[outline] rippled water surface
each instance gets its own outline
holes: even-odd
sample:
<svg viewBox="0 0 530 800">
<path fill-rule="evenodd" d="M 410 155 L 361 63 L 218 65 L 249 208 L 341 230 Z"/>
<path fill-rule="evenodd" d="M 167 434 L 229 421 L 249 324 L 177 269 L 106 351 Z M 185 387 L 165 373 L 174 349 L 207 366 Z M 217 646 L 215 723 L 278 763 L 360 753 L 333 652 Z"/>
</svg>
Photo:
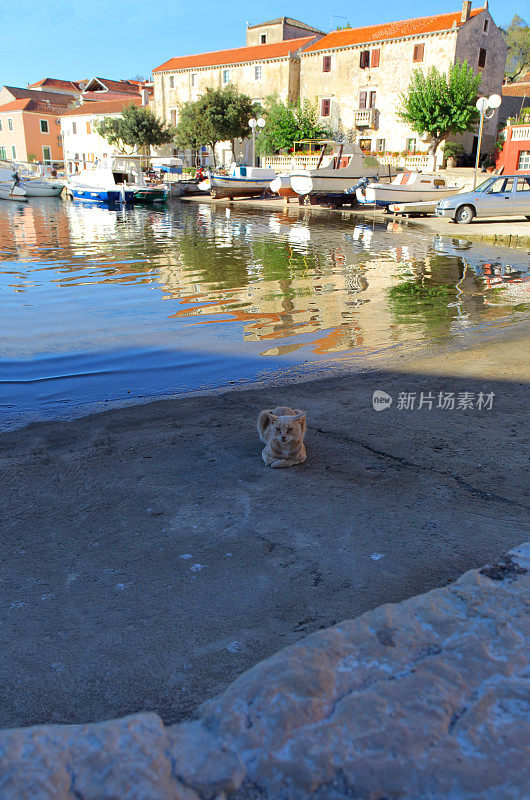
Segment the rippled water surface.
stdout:
<svg viewBox="0 0 530 800">
<path fill-rule="evenodd" d="M 117 211 L 49 198 L 19 204 L 0 201 L 0 412 L 5 422 L 74 413 L 109 402 L 121 402 L 261 379 L 287 370 L 310 371 L 318 364 L 351 358 L 361 366 L 376 353 L 435 347 L 444 342 L 459 342 L 515 324 L 526 314 L 525 280 L 528 276 L 528 254 L 434 236 L 392 223 L 384 224 L 347 216 L 292 209 L 288 213 L 234 210 L 221 206 L 175 204 L 161 211 L 138 207 Z"/>
</svg>

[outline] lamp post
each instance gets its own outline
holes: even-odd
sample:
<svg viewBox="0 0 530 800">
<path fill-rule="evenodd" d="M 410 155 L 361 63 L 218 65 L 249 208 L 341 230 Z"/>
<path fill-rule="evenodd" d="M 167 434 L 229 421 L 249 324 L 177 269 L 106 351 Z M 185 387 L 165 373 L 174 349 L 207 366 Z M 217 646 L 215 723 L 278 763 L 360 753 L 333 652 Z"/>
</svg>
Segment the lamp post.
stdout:
<svg viewBox="0 0 530 800">
<path fill-rule="evenodd" d="M 484 119 L 489 119 L 494 116 L 495 110 L 501 105 L 501 97 L 497 94 L 492 94 L 489 98 L 481 97 L 476 101 L 476 106 L 480 114 L 479 136 L 478 140 L 476 158 L 473 189 L 476 188 L 479 162 L 480 158 Z M 487 113 L 488 109 L 490 109 L 491 113 Z"/>
<path fill-rule="evenodd" d="M 252 129 L 252 166 L 255 167 L 255 150 L 256 128 L 263 128 L 266 124 L 264 119 L 260 117 L 257 119 L 251 118 L 248 122 L 249 127 Z"/>
</svg>

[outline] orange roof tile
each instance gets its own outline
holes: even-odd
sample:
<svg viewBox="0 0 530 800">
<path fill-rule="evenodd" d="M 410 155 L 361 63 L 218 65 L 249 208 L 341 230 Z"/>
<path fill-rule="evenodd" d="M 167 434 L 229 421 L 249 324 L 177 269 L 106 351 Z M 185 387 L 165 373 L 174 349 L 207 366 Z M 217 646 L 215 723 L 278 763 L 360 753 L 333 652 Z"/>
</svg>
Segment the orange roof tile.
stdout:
<svg viewBox="0 0 530 800">
<path fill-rule="evenodd" d="M 36 113 L 43 115 L 60 116 L 65 110 L 65 106 L 48 104 L 46 101 L 39 101 L 29 98 L 21 98 L 0 106 L 0 113 L 12 112 L 17 111 L 22 111 L 30 113 Z"/>
<path fill-rule="evenodd" d="M 530 97 L 530 82 L 515 82 L 515 83 L 503 85 L 502 90 L 502 95 L 505 96 L 526 97 Z"/>
<path fill-rule="evenodd" d="M 137 106 L 141 105 L 141 97 L 132 97 L 130 98 L 123 98 L 115 100 L 101 101 L 91 101 L 83 104 L 77 107 L 61 113 L 61 116 L 75 116 L 88 115 L 92 116 L 98 114 L 118 113 L 122 112 L 125 107 L 132 103 Z"/>
<path fill-rule="evenodd" d="M 76 82 L 59 79 L 51 78 L 45 78 L 31 85 L 27 88 L 31 88 L 43 86 L 62 88 L 71 90 L 75 91 L 79 91 L 79 86 Z"/>
<path fill-rule="evenodd" d="M 437 32 L 451 29 L 455 23 L 458 27 L 463 24 L 461 20 L 461 11 L 456 12 L 387 23 L 357 28 L 333 31 L 306 49 L 305 53 L 357 45 L 367 43 Z M 471 9 L 471 18 L 485 9 L 483 8 Z"/>
<path fill-rule="evenodd" d="M 153 72 L 184 69 L 196 67 L 219 66 L 256 61 L 262 61 L 284 57 L 313 41 L 314 37 L 304 37 L 271 44 L 257 45 L 203 53 L 173 58 L 156 68 Z"/>
</svg>

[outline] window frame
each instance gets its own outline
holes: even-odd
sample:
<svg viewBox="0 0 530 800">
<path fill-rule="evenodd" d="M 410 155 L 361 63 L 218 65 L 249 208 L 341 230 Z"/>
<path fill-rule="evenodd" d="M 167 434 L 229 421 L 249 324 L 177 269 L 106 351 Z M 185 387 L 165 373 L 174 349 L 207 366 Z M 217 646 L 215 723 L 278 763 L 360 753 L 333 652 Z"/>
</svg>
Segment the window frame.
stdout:
<svg viewBox="0 0 530 800">
<path fill-rule="evenodd" d="M 359 110 L 367 110 L 368 92 L 367 90 L 360 90 L 359 93 L 359 107 L 358 105 Z"/>
<path fill-rule="evenodd" d="M 72 133 L 73 135 L 77 135 L 77 125 L 76 121 L 73 121 L 72 124 Z"/>
<path fill-rule="evenodd" d="M 381 48 L 376 48 L 370 51 L 370 68 L 378 68 L 380 65 L 381 52 Z M 374 56 L 376 62 L 374 64 Z"/>
<path fill-rule="evenodd" d="M 0 145 L 0 159 L 5 160 L 7 160 L 7 155 L 6 146 L 4 145 Z"/>
<path fill-rule="evenodd" d="M 17 157 L 16 150 L 16 145 L 12 144 L 11 147 L 11 152 L 13 161 L 14 159 L 15 161 Z"/>
<path fill-rule="evenodd" d="M 2 132 L 2 119 L 0 119 L 0 132 Z"/>
<path fill-rule="evenodd" d="M 174 75 L 170 75 L 169 78 L 169 87 L 170 89 L 174 89 L 174 85 L 175 83 L 174 79 Z"/>
<path fill-rule="evenodd" d="M 262 79 L 262 66 L 260 63 L 259 65 L 255 65 L 254 70 L 254 80 L 257 81 L 261 81 Z"/>
<path fill-rule="evenodd" d="M 8 131 L 13 132 L 14 128 L 13 119 L 11 118 L 7 118 L 8 126 Z"/>
<path fill-rule="evenodd" d="M 366 69 L 370 67 L 370 50 L 360 50 L 360 56 L 359 65 L 360 69 Z"/>
<path fill-rule="evenodd" d="M 486 48 L 479 47 L 479 51 L 477 63 L 477 67 L 480 69 L 486 69 L 487 52 Z M 482 59 L 483 63 L 480 63 Z M 483 59 L 482 57 L 483 54 Z"/>
<path fill-rule="evenodd" d="M 331 98 L 327 97 L 321 98 L 320 107 L 320 118 L 327 118 L 331 116 Z M 327 104 L 327 113 L 324 113 L 325 105 L 323 104 Z"/>
<path fill-rule="evenodd" d="M 267 43 L 267 35 L 266 33 L 262 33 L 261 35 L 260 33 L 260 44 L 262 44 L 262 45 Z"/>
<path fill-rule="evenodd" d="M 483 33 L 488 33 L 489 27 L 489 19 L 485 19 L 484 22 Z"/>
<path fill-rule="evenodd" d="M 322 60 L 322 73 L 330 73 L 331 71 L 332 62 L 331 59 L 331 55 L 323 55 Z"/>
<path fill-rule="evenodd" d="M 413 57 L 412 59 L 413 63 L 424 63 L 425 59 L 425 42 L 415 43 L 413 49 Z"/>
<path fill-rule="evenodd" d="M 194 72 L 190 73 L 190 86 L 195 88 L 196 86 L 196 79 L 198 74 L 197 72 Z"/>
<path fill-rule="evenodd" d="M 49 132 L 49 127 L 48 120 L 46 119 L 39 119 L 40 131 L 41 134 L 48 134 Z M 43 130 L 43 123 L 46 127 L 46 130 Z"/>
<path fill-rule="evenodd" d="M 376 107 L 376 102 L 377 90 L 369 90 L 368 94 L 367 103 L 367 108 L 371 109 L 375 109 Z"/>
<path fill-rule="evenodd" d="M 52 155 L 51 146 L 49 145 L 43 145 L 42 147 L 43 161 L 44 164 L 51 164 L 52 162 Z M 49 153 L 49 157 L 47 158 L 46 159 L 45 153 L 46 149 Z"/>
<path fill-rule="evenodd" d="M 223 85 L 228 85 L 230 82 L 230 70 L 228 69 L 223 69 L 222 72 L 222 81 Z"/>
<path fill-rule="evenodd" d="M 530 169 L 530 150 L 519 150 L 517 154 L 517 170 Z M 526 178 L 530 177 L 530 176 L 522 176 L 517 176 L 519 180 L 519 178 Z"/>
</svg>

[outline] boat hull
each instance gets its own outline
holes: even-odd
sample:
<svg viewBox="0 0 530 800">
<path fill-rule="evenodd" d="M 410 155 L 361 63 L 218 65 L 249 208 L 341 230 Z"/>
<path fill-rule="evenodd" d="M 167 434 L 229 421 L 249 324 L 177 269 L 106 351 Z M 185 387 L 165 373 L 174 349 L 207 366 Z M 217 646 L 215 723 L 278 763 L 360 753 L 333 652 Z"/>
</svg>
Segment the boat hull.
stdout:
<svg viewBox="0 0 530 800">
<path fill-rule="evenodd" d="M 239 178 L 212 175 L 210 178 L 210 193 L 213 198 L 230 198 L 240 196 L 259 196 L 270 188 L 270 178 L 255 178 L 253 179 Z"/>
<path fill-rule="evenodd" d="M 0 199 L 6 200 L 26 202 L 28 201 L 27 195 L 25 189 L 18 186 L 13 187 L 12 185 L 7 186 L 5 185 L 0 185 Z"/>
<path fill-rule="evenodd" d="M 270 188 L 273 193 L 277 194 L 281 197 L 289 198 L 293 198 L 298 196 L 291 186 L 291 175 L 278 175 L 270 184 Z"/>
<path fill-rule="evenodd" d="M 297 195 L 328 195 L 332 194 L 341 195 L 351 194 L 361 179 L 366 177 L 362 175 L 354 176 L 350 175 L 338 176 L 329 175 L 323 176 L 311 175 L 309 171 L 304 173 L 293 173 L 290 178 L 292 188 Z"/>
<path fill-rule="evenodd" d="M 360 203 L 385 207 L 395 204 L 402 203 L 414 203 L 431 201 L 435 203 L 439 200 L 454 195 L 459 190 L 454 187 L 450 188 L 428 190 L 414 189 L 408 190 L 404 187 L 389 185 L 368 186 L 357 190 L 357 198 Z"/>
<path fill-rule="evenodd" d="M 94 202 L 100 202 L 110 204 L 119 204 L 123 202 L 129 203 L 133 202 L 134 192 L 131 190 L 127 190 L 123 193 L 117 189 L 112 190 L 100 189 L 89 187 L 84 188 L 80 187 L 72 187 L 68 191 L 75 200 Z"/>
<path fill-rule="evenodd" d="M 45 197 L 60 196 L 64 188 L 64 183 L 51 183 L 48 185 L 44 183 L 36 183 L 29 181 L 21 184 L 26 191 L 28 197 Z"/>
</svg>

